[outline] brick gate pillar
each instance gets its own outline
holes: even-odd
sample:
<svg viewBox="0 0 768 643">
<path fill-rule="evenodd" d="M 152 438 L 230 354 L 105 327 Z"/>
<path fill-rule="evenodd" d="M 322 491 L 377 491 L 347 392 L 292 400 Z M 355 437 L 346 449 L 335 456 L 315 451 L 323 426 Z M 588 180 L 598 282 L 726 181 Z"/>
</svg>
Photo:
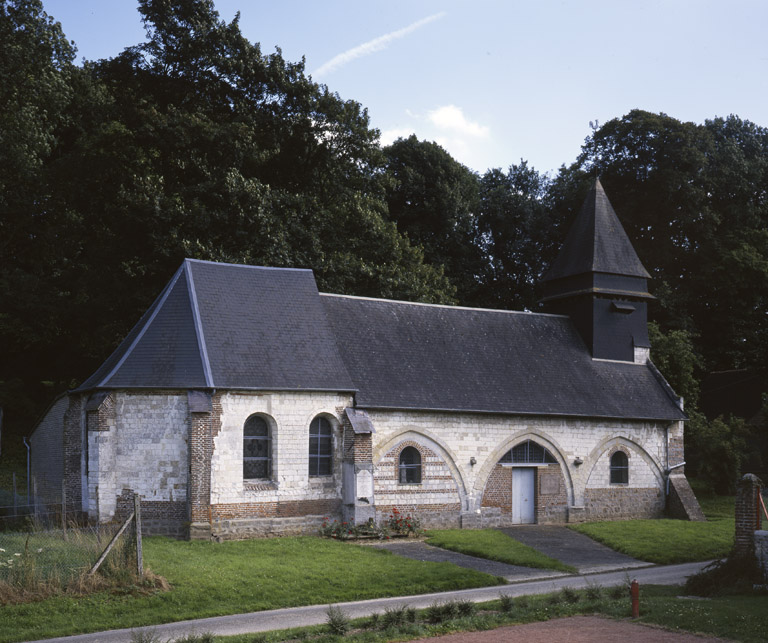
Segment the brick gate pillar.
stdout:
<svg viewBox="0 0 768 643">
<path fill-rule="evenodd" d="M 732 557 L 753 556 L 755 553 L 755 532 L 761 528 L 761 520 L 759 498 L 762 487 L 762 482 L 758 477 L 752 474 L 745 474 L 737 485 L 737 493 L 735 507 L 735 531 L 734 544 Z"/>
<path fill-rule="evenodd" d="M 188 394 L 189 420 L 189 436 L 188 445 L 189 467 L 188 489 L 189 539 L 210 539 L 212 535 L 211 498 L 211 469 L 213 450 L 213 440 L 219 429 L 221 422 L 221 404 L 220 395 L 211 396 L 206 393 L 191 390 Z"/>
</svg>

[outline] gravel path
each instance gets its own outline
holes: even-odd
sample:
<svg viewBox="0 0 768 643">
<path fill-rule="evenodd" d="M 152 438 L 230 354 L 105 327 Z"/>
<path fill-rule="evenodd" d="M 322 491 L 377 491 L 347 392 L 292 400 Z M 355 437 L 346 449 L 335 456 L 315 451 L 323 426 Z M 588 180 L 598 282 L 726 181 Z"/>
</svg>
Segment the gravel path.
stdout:
<svg viewBox="0 0 768 643">
<path fill-rule="evenodd" d="M 507 643 L 511 642 L 532 643 L 551 643 L 555 641 L 564 641 L 570 643 L 613 643 L 617 641 L 632 642 L 677 643 L 725 643 L 726 639 L 708 637 L 685 633 L 678 633 L 647 625 L 592 616 L 577 616 L 536 623 L 506 627 L 480 632 L 468 632 L 420 640 L 425 641 L 438 641 L 442 643 Z"/>
</svg>

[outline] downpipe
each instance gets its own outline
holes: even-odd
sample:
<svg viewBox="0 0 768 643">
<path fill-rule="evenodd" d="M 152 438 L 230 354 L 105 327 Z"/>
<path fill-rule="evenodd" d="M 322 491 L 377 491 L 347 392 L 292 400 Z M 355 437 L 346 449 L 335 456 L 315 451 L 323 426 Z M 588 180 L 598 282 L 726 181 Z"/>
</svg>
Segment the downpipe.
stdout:
<svg viewBox="0 0 768 643">
<path fill-rule="evenodd" d="M 670 475 L 672 471 L 678 468 L 685 466 L 686 462 L 681 463 L 670 467 L 668 466 L 665 472 L 666 478 L 666 495 L 669 496 L 670 480 Z"/>
</svg>

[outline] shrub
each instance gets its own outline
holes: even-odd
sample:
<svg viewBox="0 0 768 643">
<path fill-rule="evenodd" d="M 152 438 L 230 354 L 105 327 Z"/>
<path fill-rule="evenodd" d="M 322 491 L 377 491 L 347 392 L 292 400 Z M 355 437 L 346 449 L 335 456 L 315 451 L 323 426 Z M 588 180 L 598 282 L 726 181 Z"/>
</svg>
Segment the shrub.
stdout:
<svg viewBox="0 0 768 643">
<path fill-rule="evenodd" d="M 751 593 L 755 584 L 759 584 L 761 580 L 757 562 L 753 556 L 728 557 L 725 561 L 717 561 L 709 565 L 699 573 L 688 578 L 685 588 L 690 594 L 709 597 L 730 593 Z"/>
<path fill-rule="evenodd" d="M 343 636 L 350 628 L 350 623 L 349 619 L 342 609 L 334 605 L 330 605 L 327 611 L 327 623 L 330 633 L 339 636 Z"/>
<path fill-rule="evenodd" d="M 500 594 L 499 598 L 500 604 L 500 610 L 504 613 L 511 613 L 514 606 L 514 602 L 511 596 L 504 594 Z"/>
<path fill-rule="evenodd" d="M 413 611 L 415 616 L 415 610 L 410 610 L 406 605 L 402 605 L 394 608 L 386 608 L 383 616 L 381 620 L 381 625 L 384 629 L 401 627 L 405 623 L 409 615 L 408 611 Z"/>
<path fill-rule="evenodd" d="M 456 603 L 459 616 L 464 617 L 472 616 L 476 612 L 476 607 L 474 603 L 467 600 L 463 600 Z"/>
<path fill-rule="evenodd" d="M 577 603 L 580 599 L 580 595 L 576 591 L 569 587 L 564 587 L 561 591 L 562 597 L 565 602 L 571 604 Z"/>
<path fill-rule="evenodd" d="M 588 599 L 593 600 L 599 600 L 602 595 L 602 589 L 599 584 L 593 583 L 588 582 L 585 592 Z"/>
<path fill-rule="evenodd" d="M 424 531 L 421 527 L 421 523 L 420 519 L 409 514 L 403 515 L 395 506 L 385 524 L 385 528 L 389 530 L 392 534 L 406 536 L 411 534 L 418 535 Z"/>
</svg>

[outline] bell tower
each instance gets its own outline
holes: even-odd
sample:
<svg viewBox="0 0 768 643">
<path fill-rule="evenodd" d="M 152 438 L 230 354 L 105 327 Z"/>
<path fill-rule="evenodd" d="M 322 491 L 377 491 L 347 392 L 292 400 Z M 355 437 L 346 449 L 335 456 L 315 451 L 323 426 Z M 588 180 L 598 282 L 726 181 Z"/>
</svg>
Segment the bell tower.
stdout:
<svg viewBox="0 0 768 643">
<path fill-rule="evenodd" d="M 542 300 L 549 312 L 568 315 L 589 348 L 593 358 L 644 363 L 648 357 L 650 345 L 647 329 L 647 302 L 655 298 L 647 292 L 647 279 L 651 277 L 640 261 L 615 212 L 599 180 L 596 180 L 568 233 L 559 254 L 544 278 L 544 296 Z"/>
</svg>

